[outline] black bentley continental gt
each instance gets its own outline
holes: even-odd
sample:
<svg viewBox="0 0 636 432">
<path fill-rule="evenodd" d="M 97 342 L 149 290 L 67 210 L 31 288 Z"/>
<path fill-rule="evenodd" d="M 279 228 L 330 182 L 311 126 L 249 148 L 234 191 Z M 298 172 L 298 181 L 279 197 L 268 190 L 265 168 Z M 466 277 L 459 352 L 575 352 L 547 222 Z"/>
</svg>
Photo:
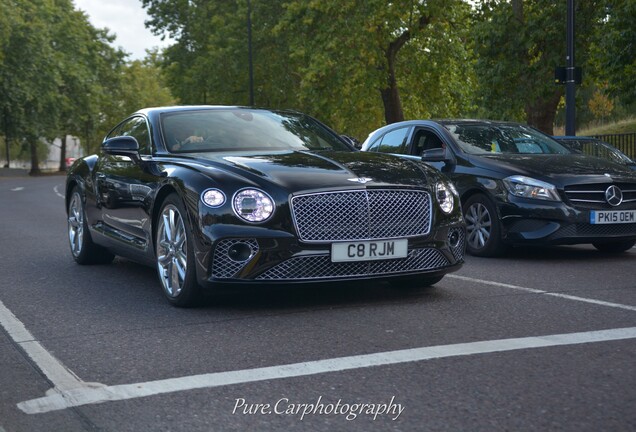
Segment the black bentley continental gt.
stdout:
<svg viewBox="0 0 636 432">
<path fill-rule="evenodd" d="M 100 154 L 78 159 L 69 170 L 66 185 L 69 241 L 73 257 L 79 264 L 108 263 L 117 255 L 156 267 L 166 298 L 175 306 L 194 305 L 203 289 L 234 284 L 273 284 L 357 280 L 385 280 L 424 287 L 438 282 L 446 274 L 462 267 L 465 244 L 465 228 L 457 192 L 447 177 L 419 161 L 356 151 L 349 142 L 312 117 L 297 112 L 218 106 L 188 106 L 142 109 L 115 126 L 104 139 Z"/>
<path fill-rule="evenodd" d="M 449 177 L 455 184 L 460 193 L 467 227 L 467 252 L 479 256 L 500 256 L 510 245 L 560 245 L 591 244 L 602 252 L 619 253 L 631 249 L 636 243 L 636 172 L 625 165 L 583 154 L 575 154 L 549 136 L 524 124 L 483 120 L 412 120 L 390 124 L 372 132 L 362 146 L 362 152 L 394 154 L 410 160 L 423 160 Z"/>
</svg>

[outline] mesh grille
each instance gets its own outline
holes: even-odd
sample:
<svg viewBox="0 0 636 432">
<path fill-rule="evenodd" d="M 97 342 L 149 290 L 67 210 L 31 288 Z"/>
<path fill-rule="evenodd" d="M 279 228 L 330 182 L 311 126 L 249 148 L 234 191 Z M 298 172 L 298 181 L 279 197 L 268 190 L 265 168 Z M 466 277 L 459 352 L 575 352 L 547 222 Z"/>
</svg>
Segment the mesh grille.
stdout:
<svg viewBox="0 0 636 432">
<path fill-rule="evenodd" d="M 596 237 L 603 238 L 621 236 L 632 236 L 636 235 L 636 224 L 603 224 L 597 225 L 579 223 L 568 225 L 556 231 L 556 232 L 549 236 L 549 240 L 557 241 L 561 239 L 574 239 L 578 237 L 585 238 Z"/>
<path fill-rule="evenodd" d="M 459 241 L 458 241 L 456 246 L 454 247 L 451 246 L 450 248 L 455 260 L 459 261 L 463 258 L 465 250 L 465 241 L 466 235 L 464 230 L 456 228 L 449 231 L 448 238 L 450 239 L 451 236 L 455 231 L 459 237 Z"/>
<path fill-rule="evenodd" d="M 636 224 L 601 224 L 597 225 L 589 224 L 576 224 L 576 228 L 578 236 L 608 236 L 631 235 L 636 235 Z"/>
<path fill-rule="evenodd" d="M 213 277 L 220 278 L 233 278 L 249 261 L 249 259 L 242 261 L 235 261 L 228 256 L 229 249 L 234 245 L 238 243 L 245 243 L 251 248 L 251 258 L 258 252 L 259 248 L 257 241 L 254 239 L 225 239 L 218 242 L 215 250 L 211 274 Z"/>
<path fill-rule="evenodd" d="M 441 268 L 449 265 L 447 258 L 437 249 L 426 248 L 411 250 L 406 258 L 389 260 L 357 262 L 331 262 L 329 254 L 295 257 L 285 261 L 268 270 L 256 278 L 260 280 L 289 280 L 322 279 L 402 273 L 423 270 L 432 270 Z"/>
<path fill-rule="evenodd" d="M 301 240 L 312 242 L 344 240 L 364 240 L 397 238 L 428 234 L 430 229 L 431 211 L 431 197 L 426 191 L 394 190 L 357 190 L 338 192 L 303 195 L 292 197 L 292 210 L 297 231 Z"/>
</svg>

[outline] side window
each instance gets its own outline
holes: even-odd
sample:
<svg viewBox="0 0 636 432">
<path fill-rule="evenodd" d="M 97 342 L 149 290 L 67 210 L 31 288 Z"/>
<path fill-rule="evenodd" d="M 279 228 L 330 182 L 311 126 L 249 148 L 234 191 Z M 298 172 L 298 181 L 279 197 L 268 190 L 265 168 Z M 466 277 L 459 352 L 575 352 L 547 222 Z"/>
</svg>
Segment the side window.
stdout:
<svg viewBox="0 0 636 432">
<path fill-rule="evenodd" d="M 129 135 L 134 137 L 138 141 L 140 148 L 140 154 L 145 155 L 149 155 L 152 153 L 151 148 L 147 124 L 145 119 L 142 117 L 136 117 L 133 124 L 131 125 L 131 129 L 124 135 Z"/>
<path fill-rule="evenodd" d="M 394 153 L 399 154 L 404 153 L 404 150 L 406 138 L 409 128 L 405 126 L 404 128 L 400 128 L 387 133 L 383 136 L 377 150 L 378 152 L 389 153 Z"/>
<path fill-rule="evenodd" d="M 422 129 L 418 129 L 415 133 L 413 137 L 411 149 L 411 154 L 421 156 L 424 151 L 433 149 L 438 148 L 443 148 L 445 147 L 443 142 L 434 132 Z"/>
<path fill-rule="evenodd" d="M 124 124 L 120 124 L 112 130 L 110 131 L 106 137 L 106 139 L 107 139 L 119 136 L 121 135 L 120 132 L 123 125 Z"/>
<path fill-rule="evenodd" d="M 107 138 L 119 136 L 132 136 L 139 142 L 140 152 L 143 155 L 147 155 L 151 154 L 151 148 L 147 124 L 143 117 L 134 117 L 122 123 L 110 132 Z"/>
</svg>

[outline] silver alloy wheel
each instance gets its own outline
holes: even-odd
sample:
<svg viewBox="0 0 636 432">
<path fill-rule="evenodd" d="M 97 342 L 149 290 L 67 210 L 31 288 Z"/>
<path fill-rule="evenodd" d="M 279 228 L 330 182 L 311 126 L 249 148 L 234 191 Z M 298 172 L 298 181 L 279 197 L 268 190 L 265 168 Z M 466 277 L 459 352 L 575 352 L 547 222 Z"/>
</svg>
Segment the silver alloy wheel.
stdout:
<svg viewBox="0 0 636 432">
<path fill-rule="evenodd" d="M 177 297 L 181 292 L 183 288 L 186 275 L 187 265 L 187 237 L 184 222 L 178 209 L 174 205 L 170 204 L 164 208 L 159 220 L 159 225 L 157 231 L 156 251 L 157 261 L 157 266 L 162 285 L 166 293 L 170 297 Z"/>
<path fill-rule="evenodd" d="M 68 234 L 72 253 L 76 258 L 82 251 L 84 239 L 84 223 L 82 201 L 79 192 L 73 193 L 69 207 L 68 222 Z"/>
<path fill-rule="evenodd" d="M 476 202 L 469 207 L 465 215 L 467 234 L 467 241 L 473 249 L 479 249 L 484 248 L 490 238 L 492 230 L 492 221 L 491 216 L 487 208 L 482 203 Z"/>
</svg>

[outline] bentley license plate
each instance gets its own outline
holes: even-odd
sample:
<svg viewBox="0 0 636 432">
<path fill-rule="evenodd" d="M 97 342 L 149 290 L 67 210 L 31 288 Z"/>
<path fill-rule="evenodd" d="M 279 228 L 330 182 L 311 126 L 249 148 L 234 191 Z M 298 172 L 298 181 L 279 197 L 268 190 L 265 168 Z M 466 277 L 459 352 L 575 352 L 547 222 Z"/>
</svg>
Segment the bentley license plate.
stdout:
<svg viewBox="0 0 636 432">
<path fill-rule="evenodd" d="M 331 262 L 337 262 L 363 261 L 402 258 L 407 257 L 408 251 L 408 239 L 399 239 L 397 240 L 383 240 L 369 241 L 353 242 L 333 243 L 331 247 Z"/>
<path fill-rule="evenodd" d="M 590 224 L 613 224 L 632 223 L 636 223 L 636 210 L 627 210 L 623 211 L 590 211 Z"/>
</svg>

